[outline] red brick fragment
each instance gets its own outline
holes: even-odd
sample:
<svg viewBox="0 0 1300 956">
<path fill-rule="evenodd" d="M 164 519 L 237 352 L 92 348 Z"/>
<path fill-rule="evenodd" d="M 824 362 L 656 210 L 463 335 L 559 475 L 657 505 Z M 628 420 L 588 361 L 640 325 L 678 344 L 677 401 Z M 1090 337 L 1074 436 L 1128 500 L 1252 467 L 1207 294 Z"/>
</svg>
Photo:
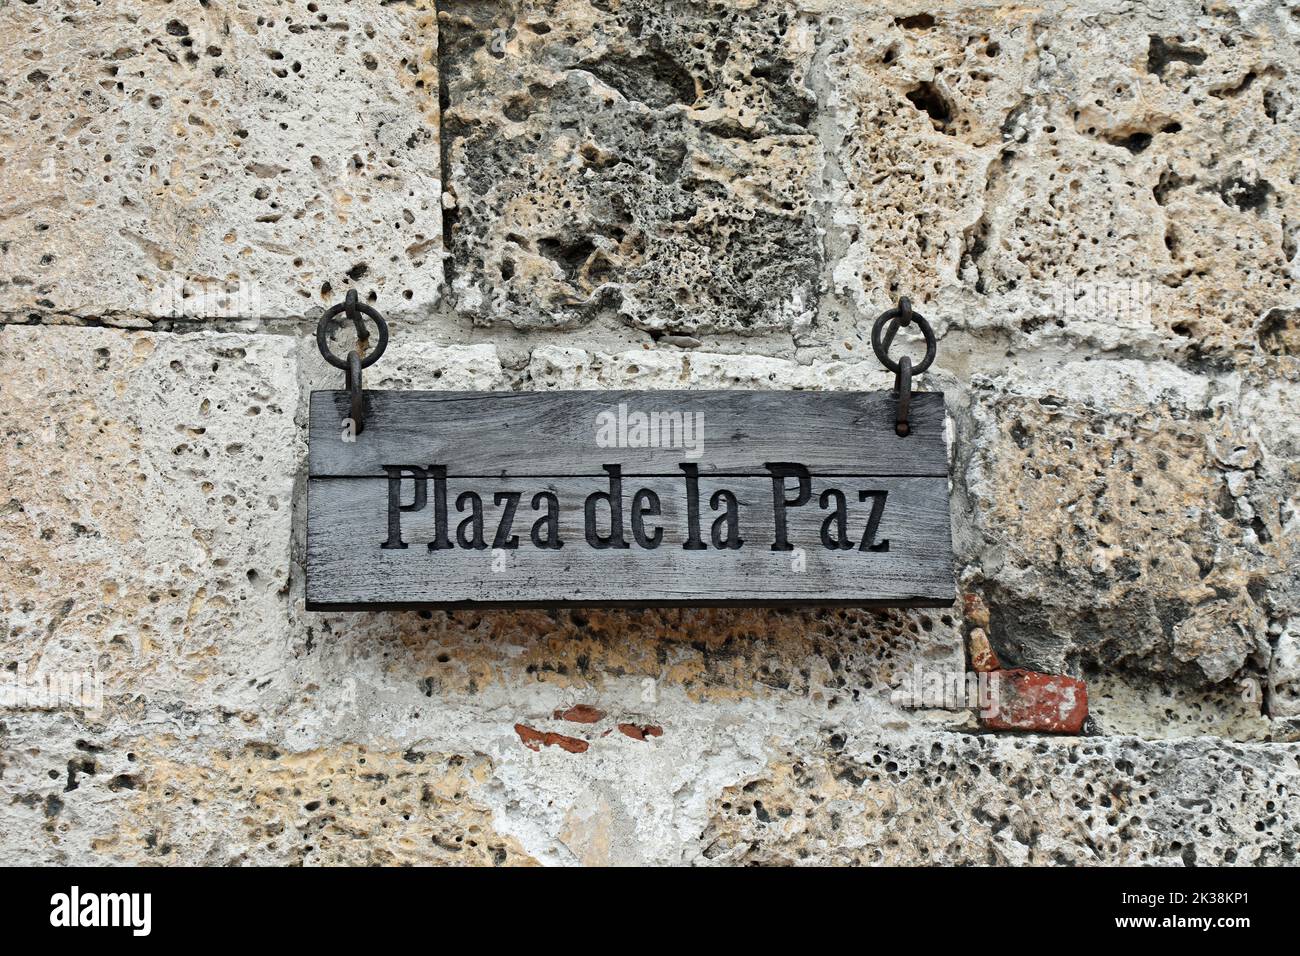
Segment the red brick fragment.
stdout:
<svg viewBox="0 0 1300 956">
<path fill-rule="evenodd" d="M 990 675 L 993 706 L 979 715 L 982 725 L 991 729 L 1068 733 L 1079 733 L 1088 714 L 1087 691 L 1084 681 L 1063 675 L 1044 674 L 1019 668 L 993 671 Z"/>
<path fill-rule="evenodd" d="M 571 753 L 583 753 L 588 749 L 589 743 L 581 739 L 552 732 L 543 732 L 517 722 L 513 727 L 523 743 L 532 750 L 539 751 L 542 746 L 557 746 Z"/>
<path fill-rule="evenodd" d="M 579 704 L 564 710 L 554 710 L 554 718 L 573 722 L 589 724 L 598 722 L 606 716 L 606 712 L 594 707 L 583 704 Z"/>
<path fill-rule="evenodd" d="M 631 723 L 618 723 L 618 729 L 624 734 L 635 739 L 644 741 L 646 738 L 651 736 L 656 737 L 664 735 L 662 727 L 654 725 L 643 725 L 639 726 Z"/>
<path fill-rule="evenodd" d="M 990 672 L 1000 670 L 1001 664 L 989 641 L 987 634 L 982 628 L 973 628 L 968 637 L 968 647 L 971 664 L 974 670 L 978 672 Z"/>
<path fill-rule="evenodd" d="M 981 596 L 974 592 L 963 593 L 963 603 L 964 617 L 971 628 L 981 628 L 987 630 L 989 626 L 989 609 Z"/>
</svg>

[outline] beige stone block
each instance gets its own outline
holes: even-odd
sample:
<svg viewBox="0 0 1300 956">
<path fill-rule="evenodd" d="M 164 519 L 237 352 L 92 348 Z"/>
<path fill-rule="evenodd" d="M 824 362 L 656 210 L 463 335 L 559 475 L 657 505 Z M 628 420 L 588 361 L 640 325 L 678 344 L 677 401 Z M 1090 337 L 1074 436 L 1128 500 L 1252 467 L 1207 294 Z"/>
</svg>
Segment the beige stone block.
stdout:
<svg viewBox="0 0 1300 956">
<path fill-rule="evenodd" d="M 45 673 L 92 673 L 103 679 L 104 716 L 137 719 L 158 711 L 244 710 L 253 721 L 278 699 L 285 660 L 294 484 L 303 449 L 294 426 L 297 388 L 293 343 L 288 337 L 201 333 L 181 336 L 97 329 L 6 326 L 0 332 L 0 415 L 5 433 L 0 466 L 7 479 L 0 512 L 1 659 L 32 677 Z"/>
<path fill-rule="evenodd" d="M 337 301 L 350 284 L 380 292 L 391 315 L 420 314 L 437 302 L 442 275 L 436 20 L 431 3 L 322 5 L 286 0 L 257 4 L 114 1 L 10 4 L 0 11 L 0 31 L 6 52 L 0 64 L 8 106 L 0 113 L 0 142 L 6 157 L 0 172 L 0 312 L 23 317 L 34 314 L 140 319 L 292 316 Z"/>
<path fill-rule="evenodd" d="M 1295 181 L 1299 62 L 1292 21 L 1282 9 L 1225 4 L 1211 16 L 1194 3 L 1113 12 L 1073 3 L 1011 8 L 964 5 L 909 17 L 894 9 L 845 18 L 842 41 L 826 54 L 829 109 L 824 113 L 837 138 L 825 142 L 830 170 L 829 246 L 835 288 L 855 303 L 861 325 L 904 293 L 944 327 L 1005 335 L 1020 350 L 1064 345 L 1129 350 L 1181 360 L 1239 363 L 1259 344 L 1276 353 L 1290 351 L 1300 201 Z"/>
</svg>

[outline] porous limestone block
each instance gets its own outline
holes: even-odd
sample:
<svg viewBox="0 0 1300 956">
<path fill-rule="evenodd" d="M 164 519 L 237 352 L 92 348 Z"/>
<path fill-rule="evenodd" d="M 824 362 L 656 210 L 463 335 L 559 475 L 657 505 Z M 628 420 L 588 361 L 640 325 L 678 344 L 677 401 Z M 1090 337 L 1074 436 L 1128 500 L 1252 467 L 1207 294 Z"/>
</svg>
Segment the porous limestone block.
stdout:
<svg viewBox="0 0 1300 956">
<path fill-rule="evenodd" d="M 0 826 L 9 862 L 42 865 L 526 865 L 534 862 L 515 840 L 496 831 L 483 797 L 493 766 L 482 754 L 387 748 L 375 743 L 336 743 L 299 751 L 241 735 L 242 724 L 208 723 L 177 734 L 176 727 L 119 729 L 117 733 L 81 726 L 63 716 L 25 715 L 0 727 L 0 750 L 5 758 L 7 799 L 0 804 Z"/>
<path fill-rule="evenodd" d="M 993 9 L 969 4 L 918 15 L 898 8 L 866 12 L 826 31 L 827 99 L 824 145 L 828 156 L 833 285 L 855 303 L 863 322 L 904 293 L 948 326 L 1004 334 L 1021 350 L 1062 344 L 1135 350 L 1183 361 L 1241 362 L 1260 341 L 1287 348 L 1288 310 L 1294 309 L 1300 202 L 1293 169 L 1300 142 L 1300 56 L 1293 13 L 1279 5 L 1222 3 L 1208 7 L 1182 0 L 1153 9 L 1102 10 L 1088 3 Z"/>
<path fill-rule="evenodd" d="M 823 361 L 805 364 L 781 358 L 757 355 L 647 349 L 612 352 L 591 351 L 562 345 L 546 345 L 532 350 L 527 376 L 533 389 L 713 389 L 886 390 L 892 386 L 893 376 L 874 361 Z"/>
<path fill-rule="evenodd" d="M 1250 745 L 1203 737 L 1178 742 L 1144 741 L 1132 737 L 1080 738 L 871 734 L 801 738 L 759 773 L 723 791 L 714 802 L 701 842 L 703 858 L 725 864 L 1068 865 L 1293 865 L 1300 828 L 1294 796 L 1300 784 L 1297 745 Z"/>
<path fill-rule="evenodd" d="M 822 251 L 810 205 L 822 155 L 811 128 L 816 107 L 807 79 L 814 53 L 815 25 L 780 1 L 700 3 L 635 0 L 614 5 L 577 0 L 525 0 L 483 4 L 454 2 L 439 5 L 445 92 L 444 122 L 451 287 L 457 309 L 484 324 L 507 323 L 520 328 L 564 328 L 580 324 L 605 311 L 640 329 L 674 332 L 791 330 L 808 326 L 816 310 Z"/>
<path fill-rule="evenodd" d="M 0 33 L 7 53 L 0 61 L 0 79 L 8 105 L 0 114 L 0 141 L 6 158 L 0 170 L 0 314 L 105 318 L 138 324 L 153 318 L 291 317 L 334 302 L 350 284 L 380 291 L 389 314 L 420 314 L 437 302 L 442 276 L 436 16 L 431 2 L 388 4 L 375 0 L 339 5 L 277 0 L 256 4 L 114 0 L 102 4 L 41 0 L 0 9 Z"/>
<path fill-rule="evenodd" d="M 835 174 L 828 177 L 831 201 L 828 210 L 834 288 L 848 296 L 867 322 L 903 294 L 917 303 L 943 302 L 933 317 L 955 321 L 963 295 L 959 274 L 964 244 L 981 213 L 986 175 L 1000 145 L 1007 120 L 1021 105 L 1034 76 L 1034 29 L 1043 11 L 1026 9 L 992 16 L 985 10 L 953 8 L 934 14 L 908 15 L 907 4 L 892 4 L 879 11 L 865 11 L 823 31 L 828 107 L 821 135 Z"/>
<path fill-rule="evenodd" d="M 1168 740 L 1191 737 L 1216 736 L 1239 741 L 1264 741 L 1278 738 L 1276 722 L 1264 713 L 1265 686 L 1258 670 L 1217 685 L 1194 686 L 1182 681 L 1147 679 L 1143 675 L 1091 667 L 1087 671 L 1089 726 L 1094 733 L 1109 736 L 1135 736 L 1150 740 Z"/>
<path fill-rule="evenodd" d="M 1164 363 L 1096 360 L 975 377 L 971 396 L 973 420 L 966 480 L 976 530 L 983 538 L 972 572 L 990 609 L 990 638 L 1003 664 L 1057 672 L 1082 667 L 1185 680 L 1196 686 L 1223 684 L 1224 693 L 1239 696 L 1230 678 L 1260 680 L 1269 660 L 1270 624 L 1295 606 L 1294 515 L 1286 506 L 1287 487 L 1294 496 L 1294 463 L 1265 452 L 1260 423 L 1242 412 L 1242 395 L 1254 387 L 1235 378 L 1203 378 Z M 1257 712 L 1262 694 L 1251 702 Z"/>
<path fill-rule="evenodd" d="M 1300 716 L 1300 622 L 1291 622 L 1279 635 L 1275 645 L 1269 673 L 1268 690 L 1269 715 L 1280 718 Z"/>
<path fill-rule="evenodd" d="M 672 692 L 640 709 L 664 732 L 641 739 L 570 721 L 564 729 L 593 737 L 588 749 L 575 753 L 557 746 L 528 747 L 510 725 L 541 693 L 514 693 L 515 710 L 504 707 L 464 713 L 431 700 L 425 740 L 399 745 L 355 741 L 297 749 L 250 737 L 240 723 L 203 726 L 198 732 L 102 733 L 64 716 L 17 715 L 0 726 L 8 799 L 0 804 L 0 824 L 13 862 L 55 864 L 154 863 L 624 863 L 1277 864 L 1293 862 L 1299 834 L 1294 801 L 1300 744 L 1239 744 L 1205 736 L 1171 743 L 1126 737 L 1075 738 L 975 736 L 880 724 L 869 706 L 825 709 L 808 702 L 738 696 L 722 688 L 712 700 L 687 700 Z"/>
<path fill-rule="evenodd" d="M 399 335 L 393 338 L 380 360 L 362 372 L 365 390 L 448 390 L 493 391 L 508 388 L 509 378 L 501 363 L 496 347 L 490 344 L 456 345 L 445 346 L 421 341 L 410 341 Z M 314 338 L 298 340 L 304 403 L 310 391 L 345 389 L 345 372 L 330 365 L 321 355 Z"/>
<path fill-rule="evenodd" d="M 179 335 L 83 328 L 10 325 L 0 329 L 0 411 L 4 434 L 0 466 L 7 479 L 0 506 L 0 657 L 10 677 L 89 672 L 102 680 L 105 716 L 169 712 L 177 717 L 218 707 L 256 722 L 274 708 L 284 692 L 295 476 L 304 450 L 294 424 L 298 388 L 292 339 L 283 336 L 198 333 Z"/>
</svg>

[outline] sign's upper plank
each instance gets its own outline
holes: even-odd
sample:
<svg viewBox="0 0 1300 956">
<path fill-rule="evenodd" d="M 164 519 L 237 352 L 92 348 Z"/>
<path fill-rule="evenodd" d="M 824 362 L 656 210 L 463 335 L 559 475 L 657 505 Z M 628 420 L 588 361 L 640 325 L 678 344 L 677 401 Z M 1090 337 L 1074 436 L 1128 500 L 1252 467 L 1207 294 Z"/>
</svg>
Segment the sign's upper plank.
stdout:
<svg viewBox="0 0 1300 956">
<path fill-rule="evenodd" d="M 349 407 L 346 391 L 319 391 L 311 393 L 309 477 L 384 477 L 384 466 L 399 463 L 444 463 L 450 476 L 602 476 L 604 463 L 619 462 L 625 475 L 681 476 L 681 462 L 697 462 L 701 474 L 765 475 L 763 462 L 797 460 L 816 475 L 866 475 L 912 477 L 947 477 L 943 393 L 915 393 L 911 403 L 911 434 L 901 438 L 894 433 L 895 402 L 888 392 L 643 391 L 483 392 L 381 391 L 366 393 L 365 429 L 351 441 L 340 440 Z"/>
</svg>

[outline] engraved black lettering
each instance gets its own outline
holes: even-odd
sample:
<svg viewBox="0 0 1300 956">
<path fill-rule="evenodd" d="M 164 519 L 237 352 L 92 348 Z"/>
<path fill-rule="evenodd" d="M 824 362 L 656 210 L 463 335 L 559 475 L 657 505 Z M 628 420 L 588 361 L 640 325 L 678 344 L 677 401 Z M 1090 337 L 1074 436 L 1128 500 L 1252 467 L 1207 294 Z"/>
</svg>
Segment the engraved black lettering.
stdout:
<svg viewBox="0 0 1300 956">
<path fill-rule="evenodd" d="M 711 540 L 715 548 L 734 550 L 741 548 L 743 543 L 739 533 L 739 503 L 734 493 L 726 489 L 719 489 L 710 497 L 710 508 L 716 512 L 721 504 L 725 504 L 725 512 L 714 520 L 711 529 Z"/>
<path fill-rule="evenodd" d="M 658 548 L 663 537 L 663 528 L 655 524 L 653 532 L 647 537 L 644 520 L 646 516 L 658 516 L 661 512 L 661 504 L 657 493 L 650 489 L 642 488 L 633 495 L 631 507 L 631 520 L 634 539 L 639 546 L 646 549 Z"/>
<path fill-rule="evenodd" d="M 888 491 L 884 490 L 864 490 L 859 492 L 859 501 L 863 502 L 871 498 L 872 506 L 865 532 L 859 547 L 859 551 L 886 552 L 890 551 L 890 543 L 888 539 L 877 542 L 875 540 L 883 514 Z"/>
<path fill-rule="evenodd" d="M 505 505 L 492 546 L 495 549 L 518 549 L 519 537 L 510 533 L 521 492 L 505 491 L 499 491 L 494 494 L 494 504 L 501 505 L 504 501 Z"/>
<path fill-rule="evenodd" d="M 848 550 L 854 548 L 849 536 L 847 525 L 847 499 L 843 492 L 834 488 L 828 488 L 819 495 L 819 506 L 824 511 L 831 500 L 835 502 L 834 510 L 824 520 L 821 526 L 820 537 L 824 547 L 833 550 Z"/>
<path fill-rule="evenodd" d="M 384 469 L 388 475 L 388 502 L 387 523 L 388 537 L 380 546 L 384 549 L 404 549 L 409 546 L 401 539 L 401 513 L 422 510 L 427 504 L 427 473 L 422 467 L 411 465 L 384 465 Z M 408 505 L 401 504 L 401 481 L 404 473 L 409 474 L 413 481 L 414 490 L 412 503 Z"/>
<path fill-rule="evenodd" d="M 471 515 L 463 520 L 457 528 L 457 542 L 461 548 L 477 550 L 483 550 L 487 548 L 484 538 L 483 509 L 482 500 L 476 492 L 466 491 L 457 496 L 456 507 L 458 512 L 464 512 L 467 504 L 471 507 Z"/>
<path fill-rule="evenodd" d="M 775 540 L 771 547 L 772 551 L 791 551 L 793 547 L 788 540 L 786 508 L 804 506 L 811 499 L 811 477 L 808 469 L 804 465 L 793 463 L 765 463 L 764 467 L 768 469 L 772 476 Z M 788 499 L 785 494 L 785 480 L 792 477 L 798 480 L 798 491 L 794 499 Z"/>
<path fill-rule="evenodd" d="M 605 464 L 601 466 L 609 475 L 609 492 L 594 492 L 587 497 L 584 506 L 585 537 L 591 547 L 599 549 L 627 549 L 631 546 L 625 539 L 623 525 L 621 465 Z M 596 505 L 603 501 L 608 505 L 610 512 L 610 535 L 604 536 L 600 535 L 597 529 Z"/>
<path fill-rule="evenodd" d="M 447 467 L 443 465 L 433 465 L 428 469 L 434 485 L 435 535 L 433 540 L 428 545 L 429 550 L 449 549 L 453 547 L 448 534 L 447 495 Z"/>
<path fill-rule="evenodd" d="M 679 466 L 685 474 L 687 502 L 687 539 L 683 546 L 684 550 L 703 550 L 708 547 L 701 541 L 700 526 L 699 501 L 699 472 L 698 465 L 691 463 L 680 463 Z"/>
<path fill-rule="evenodd" d="M 559 549 L 564 545 L 559 536 L 559 504 L 557 495 L 553 492 L 543 490 L 532 497 L 532 510 L 540 510 L 541 501 L 546 501 L 547 513 L 533 524 L 530 537 L 533 544 L 540 549 Z"/>
</svg>

